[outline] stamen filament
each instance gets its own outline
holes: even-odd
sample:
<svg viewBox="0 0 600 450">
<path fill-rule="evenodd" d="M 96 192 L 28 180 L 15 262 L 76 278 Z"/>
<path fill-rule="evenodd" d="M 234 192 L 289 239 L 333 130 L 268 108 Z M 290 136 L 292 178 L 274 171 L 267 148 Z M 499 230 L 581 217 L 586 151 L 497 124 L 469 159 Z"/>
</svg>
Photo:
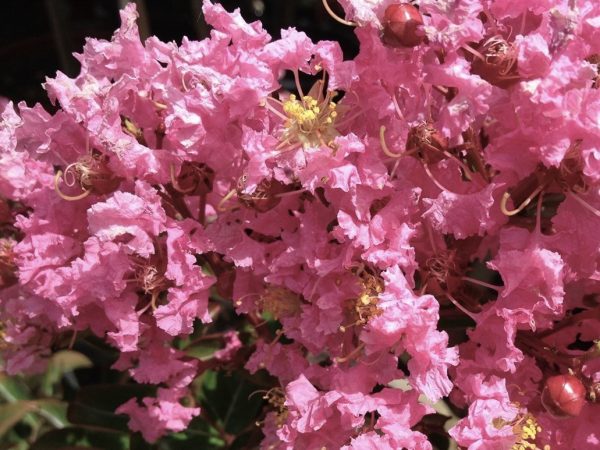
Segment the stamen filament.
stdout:
<svg viewBox="0 0 600 450">
<path fill-rule="evenodd" d="M 328 14 L 335 20 L 340 23 L 347 26 L 356 26 L 358 25 L 354 22 L 348 21 L 344 19 L 343 19 L 333 12 L 333 11 L 328 4 L 327 0 L 322 0 L 323 5 Z"/>
<path fill-rule="evenodd" d="M 486 60 L 484 56 L 478 51 L 474 49 L 470 46 L 466 44 L 463 44 L 461 47 L 479 59 L 485 62 Z"/>
<path fill-rule="evenodd" d="M 462 195 L 451 190 L 442 185 L 435 177 L 431 171 L 428 164 L 424 163 L 422 164 L 428 176 L 431 180 L 440 190 L 450 192 L 458 195 Z"/>
<path fill-rule="evenodd" d="M 400 163 L 400 159 L 398 158 L 397 158 L 395 163 L 390 173 L 390 179 L 392 179 L 396 176 L 395 175 Z"/>
<path fill-rule="evenodd" d="M 154 291 L 151 296 L 151 300 L 150 304 L 152 308 L 153 312 L 154 311 L 157 309 L 157 305 L 156 302 L 158 298 L 160 292 Z"/>
<path fill-rule="evenodd" d="M 278 198 L 290 196 L 303 193 L 309 190 L 307 189 L 299 189 L 301 190 L 297 190 L 285 192 L 274 195 L 274 197 L 278 197 Z"/>
<path fill-rule="evenodd" d="M 433 88 L 440 92 L 443 95 L 447 95 L 449 91 L 448 89 L 443 86 L 435 85 L 433 85 Z"/>
<path fill-rule="evenodd" d="M 264 107 L 275 114 L 277 116 L 283 120 L 286 121 L 289 119 L 284 114 L 272 107 L 269 103 L 265 101 L 262 106 Z"/>
<path fill-rule="evenodd" d="M 380 128 L 380 141 L 383 152 L 388 156 L 394 158 L 398 158 L 402 157 L 404 153 L 395 153 L 391 151 L 387 145 L 385 138 L 385 135 L 386 127 L 382 125 Z"/>
<path fill-rule="evenodd" d="M 336 127 L 337 129 L 341 129 L 346 125 L 351 122 L 355 119 L 363 114 L 363 113 L 364 112 L 360 111 L 359 112 L 347 117 L 346 117 L 342 120 L 338 122 L 336 122 Z"/>
<path fill-rule="evenodd" d="M 600 211 L 591 205 L 583 199 L 577 194 L 572 191 L 568 191 L 568 195 L 569 195 L 575 200 L 595 215 L 599 217 L 600 217 Z"/>
<path fill-rule="evenodd" d="M 467 281 L 480 286 L 495 290 L 495 291 L 499 292 L 502 288 L 502 286 L 499 286 L 487 283 L 470 277 L 464 276 L 463 275 L 462 280 Z"/>
<path fill-rule="evenodd" d="M 191 192 L 196 188 L 192 187 L 188 189 L 187 190 L 180 187 L 176 180 L 175 173 L 175 168 L 173 164 L 170 164 L 170 173 L 171 183 L 174 189 L 179 192 L 183 194 L 187 194 Z"/>
<path fill-rule="evenodd" d="M 516 209 L 510 210 L 506 207 L 507 203 L 511 196 L 508 192 L 504 192 L 500 205 L 501 211 L 508 216 L 512 216 L 517 214 L 527 207 L 532 200 L 546 187 L 546 182 L 536 188 Z"/>
<path fill-rule="evenodd" d="M 543 199 L 544 191 L 542 190 L 539 195 L 538 200 L 536 207 L 536 230 L 538 234 L 541 234 L 541 214 L 543 203 Z"/>
<path fill-rule="evenodd" d="M 270 100 L 275 102 L 280 106 L 283 108 L 284 104 L 280 100 L 275 98 L 271 96 L 268 96 L 264 99 L 266 100 Z"/>
<path fill-rule="evenodd" d="M 299 77 L 299 73 L 297 69 L 294 69 L 293 72 L 295 82 L 298 93 L 301 100 L 303 101 L 305 96 L 302 89 Z"/>
<path fill-rule="evenodd" d="M 347 355 L 343 357 L 336 357 L 335 360 L 337 364 L 346 362 L 351 359 L 355 356 L 362 351 L 366 344 L 362 343 L 358 346 Z"/>
<path fill-rule="evenodd" d="M 457 301 L 450 293 L 446 292 L 445 294 L 450 301 L 461 311 L 471 318 L 471 319 L 477 323 L 477 315 L 473 313 L 468 310 Z"/>
<path fill-rule="evenodd" d="M 463 163 L 460 159 L 446 150 L 443 150 L 433 145 L 427 144 L 423 144 L 426 145 L 428 149 L 440 152 L 442 153 L 450 159 L 451 159 L 458 163 L 459 165 L 463 170 L 468 180 L 471 182 L 472 178 L 471 176 L 472 172 L 468 167 L 467 165 Z"/>
<path fill-rule="evenodd" d="M 75 201 L 80 200 L 86 197 L 91 193 L 91 189 L 86 190 L 82 193 L 78 195 L 74 196 L 70 196 L 62 192 L 59 187 L 59 181 L 63 174 L 63 172 L 59 170 L 55 175 L 54 184 L 55 190 L 59 196 L 65 200 L 70 201 Z"/>
<path fill-rule="evenodd" d="M 228 208 L 224 207 L 225 203 L 233 197 L 237 193 L 236 189 L 232 189 L 223 197 L 217 206 L 217 210 L 221 212 L 225 212 L 229 210 L 231 208 Z"/>
<path fill-rule="evenodd" d="M 71 338 L 69 342 L 68 349 L 71 350 L 72 350 L 76 341 L 76 339 L 78 332 L 77 330 L 73 330 L 73 332 Z"/>
<path fill-rule="evenodd" d="M 65 169 L 63 176 L 63 180 L 66 185 L 70 187 L 74 186 L 76 182 L 77 181 L 76 176 L 73 172 L 74 168 L 77 164 L 78 163 L 70 163 Z"/>
</svg>

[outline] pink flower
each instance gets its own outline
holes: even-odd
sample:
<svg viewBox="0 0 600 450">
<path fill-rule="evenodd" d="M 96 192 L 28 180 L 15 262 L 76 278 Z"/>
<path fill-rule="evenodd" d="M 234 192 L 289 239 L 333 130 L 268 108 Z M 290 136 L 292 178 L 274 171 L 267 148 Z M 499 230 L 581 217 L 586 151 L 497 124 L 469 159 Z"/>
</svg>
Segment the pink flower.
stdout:
<svg viewBox="0 0 600 450">
<path fill-rule="evenodd" d="M 192 418 L 200 414 L 200 408 L 192 408 L 181 405 L 180 400 L 185 394 L 185 392 L 160 388 L 156 398 L 148 397 L 142 398 L 142 405 L 134 398 L 119 407 L 116 412 L 120 414 L 128 414 L 130 418 L 129 425 L 132 431 L 139 431 L 148 442 L 154 442 L 164 435 L 169 432 L 176 432 L 185 430 Z"/>
<path fill-rule="evenodd" d="M 361 338 L 366 344 L 366 352 L 370 353 L 391 347 L 396 348 L 398 352 L 407 351 L 411 356 L 408 365 L 410 372 L 409 380 L 433 402 L 441 397 L 448 394 L 452 386 L 447 374 L 448 367 L 458 363 L 456 348 L 447 348 L 448 338 L 446 333 L 437 331 L 438 304 L 432 296 L 416 296 L 410 289 L 398 267 L 391 267 L 383 273 L 386 289 L 379 297 L 381 314 L 371 319 Z"/>
</svg>

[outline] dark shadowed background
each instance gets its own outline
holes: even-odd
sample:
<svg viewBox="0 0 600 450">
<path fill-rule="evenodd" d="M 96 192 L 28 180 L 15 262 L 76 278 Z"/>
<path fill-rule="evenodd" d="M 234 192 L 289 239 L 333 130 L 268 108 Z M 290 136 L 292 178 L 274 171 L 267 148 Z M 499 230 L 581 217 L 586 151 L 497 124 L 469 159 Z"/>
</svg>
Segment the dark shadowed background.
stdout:
<svg viewBox="0 0 600 450">
<path fill-rule="evenodd" d="M 81 51 L 86 36 L 109 39 L 119 24 L 119 10 L 128 0 L 3 0 L 0 6 L 1 27 L 0 32 L 0 95 L 16 102 L 24 99 L 30 106 L 39 101 L 48 109 L 52 109 L 41 86 L 46 76 L 52 77 L 59 70 L 73 77 L 79 72 L 79 66 L 72 53 Z M 229 11 L 239 7 L 244 18 L 249 22 L 260 20 L 274 38 L 278 37 L 280 28 L 294 27 L 305 32 L 314 40 L 337 40 L 344 50 L 346 58 L 352 58 L 357 52 L 357 42 L 351 28 L 339 24 L 327 15 L 320 0 L 218 0 Z M 208 35 L 209 29 L 203 19 L 201 9 L 202 0 L 136 0 L 140 17 L 138 22 L 142 36 L 155 35 L 164 41 L 175 41 L 179 43 L 184 35 L 192 39 L 202 39 Z M 331 7 L 342 15 L 342 10 L 334 0 L 330 0 Z"/>
</svg>

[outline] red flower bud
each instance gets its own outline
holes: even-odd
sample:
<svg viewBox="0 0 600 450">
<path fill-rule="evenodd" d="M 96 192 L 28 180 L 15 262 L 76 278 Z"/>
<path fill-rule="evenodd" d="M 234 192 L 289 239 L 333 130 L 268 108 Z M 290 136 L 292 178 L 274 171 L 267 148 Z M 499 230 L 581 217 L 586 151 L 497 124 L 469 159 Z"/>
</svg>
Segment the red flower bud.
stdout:
<svg viewBox="0 0 600 450">
<path fill-rule="evenodd" d="M 585 402 L 586 389 L 582 382 L 576 376 L 569 374 L 565 374 L 549 377 L 546 381 L 541 400 L 545 408 L 552 414 L 559 416 L 578 416 Z"/>
<path fill-rule="evenodd" d="M 421 44 L 425 38 L 425 34 L 422 28 L 423 24 L 423 19 L 418 9 L 414 6 L 408 3 L 402 3 L 389 5 L 384 12 L 382 40 L 387 45 L 394 47 L 414 47 Z"/>
</svg>

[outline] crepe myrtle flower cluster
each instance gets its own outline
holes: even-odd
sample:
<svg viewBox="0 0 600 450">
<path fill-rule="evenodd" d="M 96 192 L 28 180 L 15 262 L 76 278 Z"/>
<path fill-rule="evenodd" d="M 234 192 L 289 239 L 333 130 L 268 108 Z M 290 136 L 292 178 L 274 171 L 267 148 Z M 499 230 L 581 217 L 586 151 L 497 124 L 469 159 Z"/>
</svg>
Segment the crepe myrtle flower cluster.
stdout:
<svg viewBox="0 0 600 450">
<path fill-rule="evenodd" d="M 121 11 L 122 24 L 110 41 L 89 39 L 78 58 L 82 72 L 73 79 L 59 72 L 43 85 L 58 109 L 52 115 L 39 106 L 6 104 L 0 126 L 0 303 L 5 370 L 10 374 L 41 371 L 52 351 L 72 345 L 79 333 L 100 336 L 121 353 L 113 368 L 128 372 L 136 382 L 158 385 L 157 396 L 130 400 L 117 410 L 130 416 L 130 427 L 152 442 L 168 432 L 184 430 L 201 409 L 189 401 L 189 384 L 209 366 L 267 371 L 276 381 L 267 391 L 260 423 L 264 449 L 431 449 L 430 435 L 447 432 L 463 449 L 588 449 L 600 447 L 600 89 L 600 3 L 594 0 L 421 0 L 410 4 L 386 0 L 340 0 L 346 17 L 331 16 L 354 29 L 361 48 L 356 59 L 344 61 L 337 42 L 314 42 L 292 27 L 274 41 L 258 22 L 247 24 L 239 14 L 205 0 L 202 11 L 213 29 L 207 40 L 164 43 L 153 36 L 141 43 L 133 4 Z M 247 333 L 233 327 L 218 335 L 222 347 L 208 362 L 192 358 L 181 343 L 199 329 L 209 330 L 226 303 L 256 331 Z M 456 417 L 444 427 L 426 419 L 446 404 Z M 279 81 L 286 70 L 297 80 L 294 93 L 283 89 Z M 279 324 L 275 333 L 263 324 L 267 316 Z M 312 79 L 312 88 L 304 93 L 299 78 Z"/>
</svg>

